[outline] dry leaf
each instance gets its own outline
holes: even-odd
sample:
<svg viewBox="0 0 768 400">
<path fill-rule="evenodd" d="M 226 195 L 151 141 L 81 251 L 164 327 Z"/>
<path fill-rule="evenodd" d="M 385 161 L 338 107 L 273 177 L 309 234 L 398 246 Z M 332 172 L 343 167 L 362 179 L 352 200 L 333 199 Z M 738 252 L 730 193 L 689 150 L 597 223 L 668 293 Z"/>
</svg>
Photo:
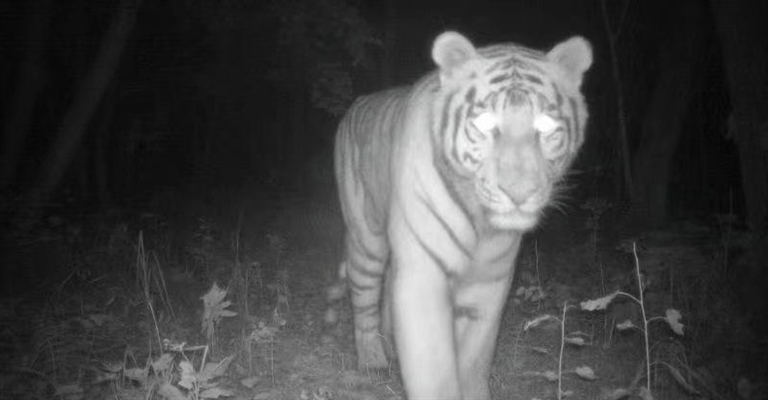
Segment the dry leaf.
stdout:
<svg viewBox="0 0 768 400">
<path fill-rule="evenodd" d="M 684 325 L 678 321 L 682 318 L 679 311 L 674 309 L 668 309 L 666 312 L 666 320 L 673 331 L 677 334 L 683 336 L 684 334 Z"/>
<path fill-rule="evenodd" d="M 588 300 L 580 303 L 581 309 L 587 311 L 604 310 L 618 294 L 618 291 L 613 293 L 594 300 Z"/>
</svg>

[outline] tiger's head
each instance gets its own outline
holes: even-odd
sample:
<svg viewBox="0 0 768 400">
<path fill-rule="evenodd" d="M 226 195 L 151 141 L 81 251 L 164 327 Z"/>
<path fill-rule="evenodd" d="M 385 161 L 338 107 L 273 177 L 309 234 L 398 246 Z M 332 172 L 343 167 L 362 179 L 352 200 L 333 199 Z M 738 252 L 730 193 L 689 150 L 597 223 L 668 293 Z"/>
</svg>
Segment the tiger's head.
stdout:
<svg viewBox="0 0 768 400">
<path fill-rule="evenodd" d="M 441 163 L 451 176 L 448 180 L 466 201 L 482 212 L 489 225 L 496 229 L 526 231 L 535 226 L 544 207 L 550 202 L 556 184 L 565 172 L 583 141 L 587 112 L 580 90 L 583 75 L 593 62 L 590 44 L 582 37 L 574 37 L 555 46 L 551 51 L 544 53 L 511 44 L 498 45 L 477 49 L 463 36 L 454 32 L 445 32 L 435 40 L 431 55 L 438 68 L 439 88 L 435 93 L 442 101 L 436 101 L 432 112 L 433 140 L 442 145 Z"/>
</svg>

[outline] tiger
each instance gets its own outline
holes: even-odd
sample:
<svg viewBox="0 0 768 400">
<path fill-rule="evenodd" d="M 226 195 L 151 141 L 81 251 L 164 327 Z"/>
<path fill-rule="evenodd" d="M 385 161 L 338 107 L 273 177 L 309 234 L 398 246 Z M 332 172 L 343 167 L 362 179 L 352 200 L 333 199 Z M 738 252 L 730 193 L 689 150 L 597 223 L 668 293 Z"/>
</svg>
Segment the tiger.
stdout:
<svg viewBox="0 0 768 400">
<path fill-rule="evenodd" d="M 448 30 L 435 37 L 430 54 L 437 68 L 412 84 L 357 98 L 340 121 L 335 137 L 334 167 L 345 228 L 342 260 L 338 276 L 345 281 L 351 298 L 358 369 L 387 368 L 397 358 L 405 394 L 410 399 L 490 399 L 489 374 L 502 313 L 507 299 L 523 234 L 535 227 L 582 144 L 588 115 L 581 89 L 582 79 L 592 63 L 592 47 L 584 37 L 574 36 L 544 52 L 510 43 L 477 48 L 462 34 Z"/>
</svg>

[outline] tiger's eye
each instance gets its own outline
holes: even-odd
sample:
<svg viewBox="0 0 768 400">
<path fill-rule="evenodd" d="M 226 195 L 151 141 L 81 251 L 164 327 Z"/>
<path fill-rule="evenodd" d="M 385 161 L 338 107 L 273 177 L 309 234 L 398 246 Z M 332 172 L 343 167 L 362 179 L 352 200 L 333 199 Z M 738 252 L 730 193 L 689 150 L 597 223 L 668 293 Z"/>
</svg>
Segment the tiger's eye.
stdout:
<svg viewBox="0 0 768 400">
<path fill-rule="evenodd" d="M 545 114 L 540 115 L 536 116 L 533 122 L 533 126 L 535 129 L 543 134 L 549 134 L 555 131 L 559 125 L 557 121 L 551 117 Z"/>
<path fill-rule="evenodd" d="M 491 135 L 493 131 L 498 125 L 498 118 L 491 112 L 483 112 L 472 120 L 474 127 L 481 132 L 487 135 Z"/>
</svg>

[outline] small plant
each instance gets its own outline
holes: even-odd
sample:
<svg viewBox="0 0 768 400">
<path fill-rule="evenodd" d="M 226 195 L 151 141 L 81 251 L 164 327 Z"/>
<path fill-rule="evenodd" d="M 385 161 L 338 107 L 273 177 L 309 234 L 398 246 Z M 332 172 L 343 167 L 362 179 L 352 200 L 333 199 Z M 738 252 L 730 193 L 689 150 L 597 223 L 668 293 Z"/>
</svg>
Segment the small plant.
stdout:
<svg viewBox="0 0 768 400">
<path fill-rule="evenodd" d="M 227 289 L 221 289 L 215 282 L 209 291 L 201 297 L 204 304 L 204 310 L 202 318 L 202 331 L 213 349 L 217 341 L 216 333 L 216 327 L 223 317 L 234 317 L 238 313 L 226 309 L 231 305 L 230 301 L 224 299 L 228 293 Z"/>
<path fill-rule="evenodd" d="M 605 310 L 612 301 L 618 297 L 625 297 L 635 302 L 640 309 L 642 321 L 642 326 L 638 327 L 629 319 L 616 325 L 619 330 L 633 329 L 637 329 L 642 332 L 645 343 L 645 369 L 646 385 L 637 390 L 636 394 L 645 399 L 652 398 L 651 391 L 651 360 L 650 355 L 651 347 L 649 341 L 649 327 L 652 321 L 665 321 L 675 333 L 682 336 L 684 333 L 684 325 L 680 323 L 681 315 L 679 311 L 675 309 L 670 309 L 666 310 L 665 316 L 648 317 L 645 306 L 643 292 L 644 292 L 643 281 L 636 245 L 633 243 L 632 250 L 635 262 L 635 270 L 638 293 L 637 297 L 631 294 L 621 291 L 616 291 L 610 294 L 597 299 L 585 301 L 581 303 L 581 309 L 586 311 Z M 682 376 L 679 371 L 669 364 L 660 364 L 667 366 L 674 377 Z M 634 392 L 634 385 L 631 386 L 632 390 L 621 389 L 616 393 L 622 395 L 626 392 Z"/>
<path fill-rule="evenodd" d="M 231 355 L 218 362 L 206 362 L 209 346 L 193 346 L 187 347 L 185 343 L 173 343 L 166 339 L 163 343 L 164 353 L 155 359 L 150 361 L 143 367 L 126 368 L 129 356 L 135 361 L 132 355 L 127 351 L 123 365 L 113 365 L 108 368 L 114 382 L 115 394 L 130 398 L 130 389 L 121 385 L 122 379 L 117 379 L 120 375 L 127 380 L 136 384 L 144 391 L 149 392 L 156 388 L 158 394 L 164 399 L 181 400 L 190 400 L 213 399 L 233 396 L 232 390 L 219 387 L 218 378 L 224 375 L 235 355 Z M 203 351 L 200 367 L 196 370 L 193 364 L 186 355 L 188 352 Z M 182 360 L 177 362 L 177 354 L 181 355 Z"/>
<path fill-rule="evenodd" d="M 516 305 L 522 306 L 526 303 L 531 303 L 536 305 L 537 312 L 541 307 L 541 303 L 547 296 L 541 283 L 539 267 L 538 242 L 534 240 L 533 257 L 526 257 L 525 262 L 526 268 L 520 272 L 519 280 L 523 283 L 515 291 L 513 300 Z M 535 276 L 528 270 L 535 269 Z"/>
<path fill-rule="evenodd" d="M 277 234 L 268 234 L 267 237 L 270 249 L 275 255 L 275 267 L 277 271 L 277 278 L 275 282 L 267 285 L 267 289 L 275 295 L 276 301 L 273 311 L 273 323 L 281 326 L 287 323 L 282 316 L 290 310 L 289 301 L 290 293 L 288 285 L 288 281 L 289 277 L 288 270 L 283 264 L 283 260 L 287 251 L 288 245 L 285 239 L 281 236 Z"/>
<path fill-rule="evenodd" d="M 588 247 L 592 256 L 594 265 L 599 268 L 602 293 L 605 294 L 606 280 L 603 265 L 598 255 L 598 244 L 599 240 L 598 235 L 601 229 L 600 221 L 603 215 L 612 205 L 604 199 L 600 198 L 589 198 L 580 208 L 590 211 L 585 223 L 586 227 L 590 232 L 590 241 Z"/>
<path fill-rule="evenodd" d="M 231 391 L 219 387 L 215 380 L 225 373 L 235 355 L 231 355 L 216 363 L 206 363 L 210 349 L 214 348 L 217 340 L 216 328 L 222 318 L 237 315 L 236 313 L 226 309 L 231 305 L 230 301 L 224 300 L 227 295 L 227 290 L 219 288 L 215 282 L 209 291 L 201 297 L 204 304 L 204 308 L 202 320 L 202 330 L 210 345 L 188 346 L 184 343 L 175 343 L 167 339 L 163 340 L 163 354 L 142 368 L 123 368 L 123 374 L 126 378 L 139 383 L 142 387 L 149 388 L 159 383 L 158 393 L 165 399 L 185 400 L 215 399 L 224 396 L 232 396 Z M 196 369 L 185 353 L 195 351 L 203 351 L 200 367 Z M 174 353 L 181 355 L 183 359 L 176 364 Z"/>
<path fill-rule="evenodd" d="M 259 322 L 253 325 L 251 331 L 246 340 L 246 344 L 249 354 L 252 354 L 252 350 L 253 346 L 258 346 L 267 345 L 269 350 L 269 354 L 267 357 L 270 364 L 270 372 L 272 383 L 275 384 L 274 351 L 274 345 L 277 341 L 276 336 L 281 327 L 285 325 L 285 321 L 276 317 L 273 317 L 273 321 L 268 324 L 262 321 Z"/>
<path fill-rule="evenodd" d="M 571 396 L 573 392 L 562 390 L 563 357 L 566 344 L 577 346 L 585 346 L 589 344 L 583 339 L 589 336 L 579 331 L 566 333 L 565 324 L 567 311 L 574 308 L 565 301 L 563 305 L 561 317 L 549 314 L 544 314 L 526 322 L 521 330 L 523 332 L 549 321 L 554 321 L 560 324 L 560 348 L 557 356 L 558 364 L 558 371 L 551 370 L 533 373 L 533 375 L 542 377 L 548 381 L 558 383 L 558 399 Z M 521 276 L 525 284 L 516 290 L 514 300 L 516 304 L 521 304 L 525 301 L 539 304 L 546 296 L 541 284 L 539 268 L 538 243 L 537 240 L 534 244 L 534 253 L 533 262 L 536 273 L 535 279 L 530 273 Z M 583 379 L 592 380 L 597 379 L 592 369 L 587 366 L 580 366 L 569 372 L 573 373 Z M 545 355 L 551 355 L 548 350 L 540 348 L 533 349 Z"/>
<path fill-rule="evenodd" d="M 566 314 L 568 310 L 576 307 L 570 305 L 565 301 L 562 308 L 562 312 L 560 317 L 549 314 L 543 314 L 527 322 L 524 326 L 525 331 L 549 321 L 554 321 L 560 324 L 560 348 L 557 356 L 558 368 L 556 372 L 552 370 L 534 373 L 534 374 L 542 377 L 548 381 L 553 382 L 557 381 L 558 385 L 557 396 L 558 400 L 564 397 L 570 397 L 574 394 L 570 391 L 563 391 L 562 385 L 563 367 L 563 361 L 565 346 L 567 344 L 579 347 L 590 345 L 591 344 L 584 339 L 590 337 L 586 333 L 579 331 L 566 333 Z M 580 378 L 591 381 L 597 379 L 596 375 L 591 367 L 584 365 L 565 372 L 573 373 Z M 545 349 L 535 349 L 544 354 L 551 354 Z"/>
<path fill-rule="evenodd" d="M 277 274 L 277 282 L 268 285 L 268 288 L 275 293 L 276 303 L 273 312 L 276 315 L 281 315 L 287 313 L 290 309 L 290 305 L 289 301 L 290 293 L 288 285 L 288 270 L 282 267 Z"/>
<path fill-rule="evenodd" d="M 136 249 L 136 259 L 135 266 L 136 280 L 142 291 L 143 297 L 155 327 L 158 344 L 160 343 L 160 332 L 157 326 L 156 311 L 154 307 L 153 294 L 153 286 L 160 295 L 164 308 L 171 316 L 175 318 L 175 314 L 168 293 L 164 276 L 156 256 L 152 253 L 145 250 L 143 231 L 139 233 Z"/>
</svg>

